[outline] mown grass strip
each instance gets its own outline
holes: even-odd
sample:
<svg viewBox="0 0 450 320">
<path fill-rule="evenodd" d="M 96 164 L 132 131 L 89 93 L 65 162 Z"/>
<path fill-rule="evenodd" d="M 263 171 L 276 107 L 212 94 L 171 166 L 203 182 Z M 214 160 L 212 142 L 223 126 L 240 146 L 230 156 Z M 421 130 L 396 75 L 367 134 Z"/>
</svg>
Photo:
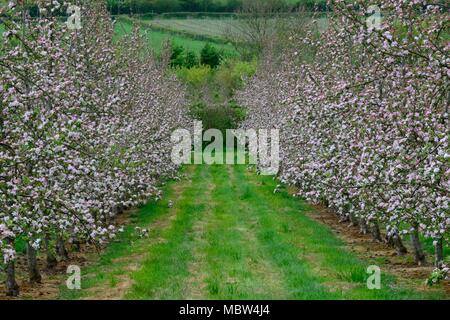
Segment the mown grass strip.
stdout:
<svg viewBox="0 0 450 320">
<path fill-rule="evenodd" d="M 270 177 L 258 176 L 247 170 L 246 166 L 205 166 L 186 166 L 192 178 L 166 184 L 164 200 L 157 203 L 151 203 L 132 216 L 132 223 L 116 241 L 111 243 L 95 264 L 83 271 L 82 291 L 72 291 L 62 288 L 60 298 L 96 298 L 96 292 L 120 286 L 125 273 L 132 282 L 129 291 L 124 297 L 128 299 L 369 299 L 445 299 L 442 293 L 435 291 L 420 291 L 400 285 L 392 275 L 382 273 L 382 290 L 369 290 L 366 285 L 367 267 L 375 262 L 359 258 L 347 249 L 344 243 L 336 237 L 332 230 L 308 217 L 312 209 L 303 201 L 293 197 L 283 190 L 274 194 L 277 181 Z M 150 238 L 137 239 L 134 226 L 150 227 Z M 130 263 L 135 263 L 140 267 L 134 270 L 128 270 Z M 176 201 L 171 209 L 167 205 L 169 200 Z"/>
<path fill-rule="evenodd" d="M 193 247 L 196 240 L 192 232 L 195 221 L 199 219 L 205 214 L 206 202 L 206 192 L 210 176 L 208 171 L 198 165 L 191 180 L 189 188 L 185 190 L 179 203 L 175 203 L 179 211 L 175 219 L 171 228 L 162 234 L 163 241 L 152 247 L 142 265 L 142 269 L 133 274 L 134 285 L 125 297 L 128 299 L 182 299 L 186 294 L 186 281 L 190 275 L 189 270 L 189 263 L 193 258 Z"/>
<path fill-rule="evenodd" d="M 259 242 L 265 249 L 272 262 L 278 269 L 284 280 L 284 284 L 288 291 L 290 299 L 329 299 L 338 298 L 337 294 L 327 291 L 322 284 L 320 277 L 314 273 L 306 262 L 304 256 L 305 252 L 303 248 L 299 246 L 292 245 L 290 239 L 293 233 L 286 237 L 282 234 L 291 233 L 291 229 L 281 221 L 278 212 L 274 210 L 271 200 L 264 199 L 260 194 L 262 190 L 249 181 L 251 181 L 245 173 L 246 166 L 236 166 L 236 175 L 242 183 L 241 185 L 245 185 L 243 192 L 248 209 L 253 213 L 257 220 L 257 237 Z M 297 230 L 298 233 L 303 230 Z"/>
<path fill-rule="evenodd" d="M 211 166 L 213 181 L 216 186 L 212 198 L 213 209 L 207 222 L 206 243 L 203 250 L 206 261 L 206 275 L 205 280 L 206 284 L 207 298 L 214 299 L 273 299 L 274 293 L 268 282 L 263 279 L 269 275 L 260 275 L 260 260 L 261 254 L 254 242 L 250 241 L 247 216 L 242 213 L 241 201 L 232 177 L 229 173 L 230 166 Z"/>
<path fill-rule="evenodd" d="M 372 261 L 362 260 L 346 248 L 344 243 L 336 237 L 328 227 L 313 220 L 305 214 L 313 209 L 300 199 L 294 198 L 285 191 L 273 194 L 278 182 L 271 177 L 257 176 L 252 173 L 247 173 L 240 168 L 241 179 L 246 179 L 251 185 L 249 193 L 254 195 L 253 206 L 263 217 L 262 224 L 270 226 L 262 235 L 261 240 L 267 242 L 271 246 L 283 246 L 294 251 L 301 260 L 305 262 L 304 267 L 310 271 L 305 274 L 313 275 L 312 279 L 298 280 L 295 276 L 289 281 L 294 291 L 294 298 L 319 299 L 443 299 L 443 294 L 436 292 L 420 292 L 400 287 L 394 276 L 382 272 L 382 286 L 380 290 L 368 290 L 367 285 L 367 267 L 373 263 Z M 321 287 L 315 288 L 320 283 Z"/>
</svg>

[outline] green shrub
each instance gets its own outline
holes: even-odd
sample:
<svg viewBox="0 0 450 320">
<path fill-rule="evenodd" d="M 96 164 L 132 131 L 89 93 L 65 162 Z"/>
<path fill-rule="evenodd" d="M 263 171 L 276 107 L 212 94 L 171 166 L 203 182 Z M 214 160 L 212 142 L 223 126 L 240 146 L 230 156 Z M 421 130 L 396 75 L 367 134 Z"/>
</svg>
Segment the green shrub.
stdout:
<svg viewBox="0 0 450 320">
<path fill-rule="evenodd" d="M 172 45 L 172 53 L 170 59 L 170 65 L 172 68 L 183 67 L 185 62 L 185 56 L 184 58 L 185 52 L 185 50 L 183 46 Z"/>
<path fill-rule="evenodd" d="M 244 79 L 254 76 L 256 72 L 256 62 L 229 61 L 224 63 L 218 68 L 215 79 L 217 87 L 221 91 L 224 96 L 228 97 L 232 97 L 235 91 L 242 88 Z"/>
<path fill-rule="evenodd" d="M 182 46 L 177 45 L 173 45 L 172 47 L 172 51 L 170 59 L 170 66 L 173 68 L 191 68 L 199 65 L 199 59 L 195 52 L 188 50 L 187 50 Z"/>
<path fill-rule="evenodd" d="M 199 89 L 207 85 L 208 81 L 210 80 L 211 74 L 211 68 L 208 66 L 202 65 L 200 66 L 196 66 L 189 68 L 184 67 L 177 70 L 177 74 L 178 78 L 194 89 Z"/>
<path fill-rule="evenodd" d="M 199 65 L 199 59 L 195 52 L 191 51 L 187 51 L 185 57 L 184 67 L 188 68 L 192 68 Z"/>
<path fill-rule="evenodd" d="M 246 109 L 242 106 L 238 104 L 234 101 L 230 101 L 228 104 L 228 107 L 232 109 L 233 115 L 234 124 L 233 128 L 237 128 L 241 122 L 245 120 L 247 113 L 246 114 Z"/>
<path fill-rule="evenodd" d="M 218 67 L 220 64 L 222 59 L 222 55 L 215 47 L 208 43 L 207 43 L 203 49 L 202 49 L 200 54 L 201 58 L 201 64 L 210 66 L 210 67 L 214 69 Z"/>
<path fill-rule="evenodd" d="M 255 75 L 257 70 L 257 64 L 256 60 L 251 61 L 253 62 L 248 62 L 238 61 L 234 66 L 233 70 L 233 74 L 241 79 L 244 77 L 251 77 Z"/>
<path fill-rule="evenodd" d="M 245 116 L 245 109 L 234 102 L 231 102 L 227 104 L 214 104 L 210 105 L 203 101 L 197 101 L 190 106 L 190 112 L 192 117 L 203 122 L 203 130 L 213 129 L 217 129 L 225 132 L 226 129 L 236 129 L 239 125 L 240 121 L 244 120 Z"/>
</svg>

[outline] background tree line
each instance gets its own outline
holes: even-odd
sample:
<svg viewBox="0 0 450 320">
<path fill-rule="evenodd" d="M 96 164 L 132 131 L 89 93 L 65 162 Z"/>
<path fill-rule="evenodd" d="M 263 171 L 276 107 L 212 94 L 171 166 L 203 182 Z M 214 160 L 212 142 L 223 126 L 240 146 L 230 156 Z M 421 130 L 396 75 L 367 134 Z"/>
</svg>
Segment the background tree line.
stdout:
<svg viewBox="0 0 450 320">
<path fill-rule="evenodd" d="M 235 12 L 242 8 L 243 3 L 248 2 L 248 0 L 106 0 L 108 10 L 113 14 L 137 14 L 181 12 L 209 12 L 213 13 L 222 12 Z M 327 7 L 326 0 L 255 0 L 257 1 L 270 2 L 273 6 L 284 7 L 283 11 L 287 11 L 296 10 L 299 6 L 308 11 L 326 11 Z M 27 0 L 25 4 L 21 2 L 21 6 L 25 5 L 31 17 L 39 16 L 39 10 L 35 0 Z M 0 0 L 0 8 L 7 6 L 7 0 Z M 64 16 L 66 12 L 59 12 L 56 9 L 56 14 Z"/>
<path fill-rule="evenodd" d="M 176 12 L 234 12 L 240 9 L 244 0 L 107 0 L 108 7 L 112 14 L 127 13 L 153 13 Z M 286 12 L 296 6 L 301 6 L 305 7 L 309 10 L 313 10 L 326 11 L 326 0 L 267 0 L 270 2 L 278 3 L 286 7 Z"/>
</svg>

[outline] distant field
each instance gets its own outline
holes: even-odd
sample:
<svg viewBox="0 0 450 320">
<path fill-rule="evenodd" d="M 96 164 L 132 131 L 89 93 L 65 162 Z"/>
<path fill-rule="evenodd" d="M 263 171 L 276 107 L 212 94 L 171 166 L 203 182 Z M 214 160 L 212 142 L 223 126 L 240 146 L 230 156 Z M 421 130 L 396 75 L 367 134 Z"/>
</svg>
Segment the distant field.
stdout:
<svg viewBox="0 0 450 320">
<path fill-rule="evenodd" d="M 186 37 L 181 35 L 177 35 L 170 32 L 164 31 L 154 30 L 142 28 L 142 32 L 147 34 L 148 39 L 150 47 L 158 53 L 160 52 L 163 46 L 164 42 L 170 39 L 173 43 L 177 45 L 181 45 L 187 49 L 198 53 L 200 52 L 207 42 L 208 41 L 202 40 L 197 40 L 190 37 Z M 120 37 L 127 33 L 130 33 L 132 30 L 132 25 L 131 21 L 119 19 L 117 23 L 115 28 L 116 36 Z M 232 55 L 237 54 L 233 46 L 224 44 L 213 44 L 218 48 L 225 50 L 228 54 Z"/>
<path fill-rule="evenodd" d="M 234 18 L 171 18 L 169 19 L 157 18 L 155 19 L 142 19 L 138 20 L 143 26 L 147 26 L 152 29 L 158 31 L 163 31 L 182 35 L 208 41 L 221 42 L 227 42 L 227 35 L 232 37 L 246 29 L 242 24 L 242 20 Z M 317 21 L 319 30 L 323 32 L 327 27 L 327 18 L 318 18 Z M 279 21 L 273 19 L 272 24 L 275 26 Z M 303 18 L 299 16 L 295 18 L 301 19 Z"/>
<path fill-rule="evenodd" d="M 160 52 L 164 42 L 170 38 L 176 45 L 181 45 L 190 50 L 198 53 L 204 46 L 208 42 L 213 42 L 216 47 L 223 49 L 231 54 L 235 54 L 236 52 L 233 46 L 227 42 L 226 35 L 238 34 L 242 28 L 240 28 L 241 21 L 235 18 L 175 18 L 165 19 L 161 18 L 151 19 L 143 19 L 131 18 L 127 16 L 116 16 L 117 21 L 116 28 L 116 33 L 119 37 L 124 34 L 132 31 L 132 21 L 139 22 L 143 31 L 147 32 L 149 44 L 156 52 Z M 326 18 L 318 19 L 319 29 L 323 31 L 326 29 Z M 0 22 L 0 38 L 2 35 L 4 27 Z"/>
<path fill-rule="evenodd" d="M 217 39 L 224 39 L 226 34 L 229 34 L 229 31 L 236 32 L 239 30 L 238 26 L 239 22 L 235 19 L 229 18 L 216 19 L 212 18 L 197 19 L 191 18 L 181 18 L 179 19 L 164 19 L 142 20 L 140 22 L 147 24 L 150 28 L 189 34 L 193 36 L 198 36 L 209 37 Z"/>
<path fill-rule="evenodd" d="M 144 32 L 147 34 L 148 40 L 150 46 L 155 52 L 159 53 L 161 50 L 165 41 L 169 39 L 176 45 L 181 45 L 187 49 L 199 53 L 208 41 L 204 40 L 198 40 L 188 37 L 181 35 L 177 35 L 167 31 L 152 30 L 150 29 L 142 28 L 142 32 Z M 116 24 L 115 29 L 116 37 L 120 37 L 127 33 L 130 33 L 132 30 L 132 25 L 130 21 L 120 20 Z M 214 43 L 213 45 L 228 52 L 228 54 L 232 55 L 237 54 L 233 46 L 225 44 L 220 44 Z M 1 39 L 5 30 L 4 25 L 0 23 L 0 39 Z"/>
</svg>

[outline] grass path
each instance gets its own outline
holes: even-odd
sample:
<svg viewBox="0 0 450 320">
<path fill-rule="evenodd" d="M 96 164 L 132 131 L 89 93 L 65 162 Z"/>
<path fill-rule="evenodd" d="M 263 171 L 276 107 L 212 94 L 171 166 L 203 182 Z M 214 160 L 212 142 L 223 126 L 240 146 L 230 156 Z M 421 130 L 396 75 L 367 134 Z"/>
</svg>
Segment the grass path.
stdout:
<svg viewBox="0 0 450 320">
<path fill-rule="evenodd" d="M 438 291 L 416 291 L 400 286 L 392 275 L 382 274 L 382 290 L 368 290 L 366 286 L 366 268 L 373 263 L 359 259 L 325 226 L 308 217 L 312 210 L 307 204 L 283 191 L 273 194 L 277 183 L 270 177 L 259 177 L 245 166 L 206 166 L 188 166 L 184 168 L 185 177 L 180 181 L 172 181 L 165 186 L 165 200 L 147 205 L 134 214 L 132 222 L 118 240 L 110 245 L 95 263 L 83 270 L 82 290 L 76 292 L 61 288 L 61 299 L 93 298 L 100 299 L 399 299 L 444 298 Z M 149 238 L 139 239 L 134 230 L 135 226 L 150 228 Z M 168 205 L 169 201 L 173 201 L 173 206 Z"/>
</svg>

